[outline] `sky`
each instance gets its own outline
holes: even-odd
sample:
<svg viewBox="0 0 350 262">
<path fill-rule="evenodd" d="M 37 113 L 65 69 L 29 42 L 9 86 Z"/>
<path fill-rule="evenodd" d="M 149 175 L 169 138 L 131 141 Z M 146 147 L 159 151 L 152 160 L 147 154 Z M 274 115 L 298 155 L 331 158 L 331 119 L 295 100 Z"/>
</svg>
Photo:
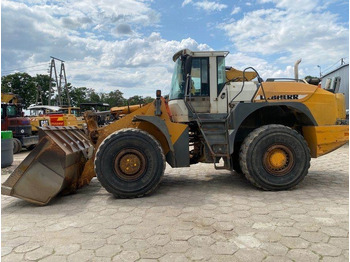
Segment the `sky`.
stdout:
<svg viewBox="0 0 350 262">
<path fill-rule="evenodd" d="M 302 58 L 299 68 L 299 77 L 310 75 L 317 76 L 337 67 L 341 58 L 349 62 L 349 2 L 341 0 L 326 1 L 322 0 L 251 0 L 244 1 L 214 0 L 195 0 L 81 0 L 52 1 L 40 0 L 1 0 L 1 76 L 16 72 L 26 72 L 34 76 L 38 74 L 48 74 L 50 55 L 64 60 L 68 80 L 73 86 L 93 88 L 99 92 L 108 92 L 118 89 L 123 92 L 126 98 L 135 95 L 154 97 L 156 89 L 161 89 L 163 94 L 168 94 L 174 63 L 171 58 L 175 52 L 185 48 L 192 50 L 218 50 L 231 52 L 226 59 L 226 65 L 242 70 L 250 65 L 255 68 L 263 78 L 272 77 L 294 77 L 293 66 L 295 61 Z"/>
</svg>

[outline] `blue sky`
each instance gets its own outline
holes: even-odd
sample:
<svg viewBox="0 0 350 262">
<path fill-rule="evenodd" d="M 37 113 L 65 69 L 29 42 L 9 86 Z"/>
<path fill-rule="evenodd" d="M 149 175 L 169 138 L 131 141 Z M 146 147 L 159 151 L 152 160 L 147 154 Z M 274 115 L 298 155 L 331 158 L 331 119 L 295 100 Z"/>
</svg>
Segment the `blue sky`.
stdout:
<svg viewBox="0 0 350 262">
<path fill-rule="evenodd" d="M 341 57 L 349 62 L 349 2 L 341 0 L 328 1 L 318 0 L 259 0 L 245 1 L 209 0 L 201 1 L 193 0 L 173 1 L 131 0 L 77 1 L 73 0 L 59 1 L 36 0 L 18 1 L 2 0 L 1 57 L 2 75 L 22 70 L 34 75 L 38 73 L 46 74 L 50 55 L 65 60 L 68 80 L 75 86 L 84 86 L 105 92 L 118 89 L 127 97 L 134 95 L 154 95 L 156 89 L 162 89 L 164 94 L 169 91 L 173 63 L 171 59 L 173 54 L 180 49 L 187 48 L 194 50 L 226 50 L 230 51 L 226 64 L 242 70 L 249 65 L 255 67 L 263 77 L 293 77 L 293 63 L 301 57 L 300 76 L 319 75 L 319 64 L 323 72 L 337 66 Z"/>
</svg>

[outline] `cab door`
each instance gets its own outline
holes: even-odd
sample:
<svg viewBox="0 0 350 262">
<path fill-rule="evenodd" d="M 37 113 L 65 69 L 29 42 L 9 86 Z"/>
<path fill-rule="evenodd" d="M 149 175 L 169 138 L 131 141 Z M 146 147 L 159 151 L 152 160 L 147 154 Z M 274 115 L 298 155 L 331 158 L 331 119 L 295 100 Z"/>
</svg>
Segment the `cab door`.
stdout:
<svg viewBox="0 0 350 262">
<path fill-rule="evenodd" d="M 190 102 L 197 113 L 210 113 L 210 102 L 209 67 L 209 57 L 192 57 L 191 79 L 191 83 L 189 93 L 190 91 Z"/>
</svg>

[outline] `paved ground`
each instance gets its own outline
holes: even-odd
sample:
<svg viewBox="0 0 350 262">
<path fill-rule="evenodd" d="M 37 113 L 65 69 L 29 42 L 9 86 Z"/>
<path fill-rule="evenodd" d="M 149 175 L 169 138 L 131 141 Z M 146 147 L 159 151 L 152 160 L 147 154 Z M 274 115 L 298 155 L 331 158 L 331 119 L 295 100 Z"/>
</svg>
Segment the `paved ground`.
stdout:
<svg viewBox="0 0 350 262">
<path fill-rule="evenodd" d="M 126 200 L 115 199 L 102 188 L 95 178 L 92 183 L 74 195 L 58 198 L 47 207 L 37 207 L 18 199 L 2 196 L 2 261 L 19 261 L 24 260 L 47 261 L 183 261 L 191 260 L 231 261 L 348 261 L 348 211 L 349 176 L 348 171 L 348 145 L 328 155 L 312 161 L 310 172 L 304 181 L 293 190 L 282 192 L 265 192 L 255 189 L 242 176 L 226 171 L 215 171 L 212 165 L 199 164 L 191 168 L 175 169 L 167 168 L 164 180 L 158 190 L 152 196 L 140 199 Z M 9 169 L 3 169 L 2 182 L 8 177 Z"/>
</svg>

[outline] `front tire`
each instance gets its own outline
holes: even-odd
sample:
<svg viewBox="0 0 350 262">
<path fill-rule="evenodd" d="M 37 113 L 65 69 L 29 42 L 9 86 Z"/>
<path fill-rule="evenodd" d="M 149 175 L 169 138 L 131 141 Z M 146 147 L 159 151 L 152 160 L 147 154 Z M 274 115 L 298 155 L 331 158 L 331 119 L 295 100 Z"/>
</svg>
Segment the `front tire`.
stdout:
<svg viewBox="0 0 350 262">
<path fill-rule="evenodd" d="M 310 166 L 310 152 L 305 140 L 298 132 L 288 127 L 281 125 L 267 125 L 256 129 L 247 136 L 242 145 L 240 152 L 240 163 L 243 172 L 248 180 L 257 187 L 266 190 L 284 190 L 292 188 L 302 181 L 307 174 Z"/>
<path fill-rule="evenodd" d="M 22 144 L 20 140 L 16 138 L 13 138 L 14 147 L 13 148 L 13 154 L 15 154 L 19 153 L 22 149 Z"/>
<path fill-rule="evenodd" d="M 165 158 L 161 146 L 155 138 L 146 132 L 138 129 L 125 128 L 110 135 L 102 142 L 97 151 L 95 159 L 95 170 L 98 179 L 103 187 L 109 192 L 119 198 L 126 198 L 141 197 L 154 191 L 160 182 L 165 170 Z"/>
</svg>

